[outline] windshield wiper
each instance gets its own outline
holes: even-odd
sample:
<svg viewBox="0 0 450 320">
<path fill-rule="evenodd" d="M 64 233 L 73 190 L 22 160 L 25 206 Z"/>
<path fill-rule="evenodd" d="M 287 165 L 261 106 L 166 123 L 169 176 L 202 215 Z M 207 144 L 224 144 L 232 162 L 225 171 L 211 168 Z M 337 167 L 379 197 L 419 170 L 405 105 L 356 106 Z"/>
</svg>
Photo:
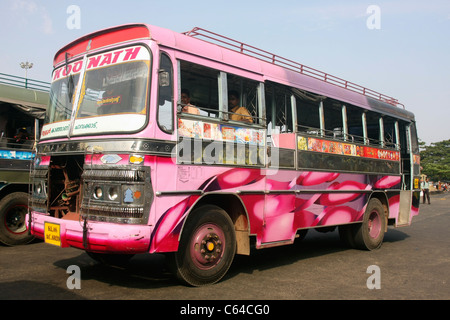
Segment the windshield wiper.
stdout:
<svg viewBox="0 0 450 320">
<path fill-rule="evenodd" d="M 74 79 L 73 74 L 69 74 L 71 75 L 68 75 L 68 80 L 67 85 L 68 91 L 68 99 L 71 104 L 74 91 Z M 69 55 L 67 51 L 65 54 L 65 69 L 67 75 L 68 73 L 68 57 Z"/>
</svg>

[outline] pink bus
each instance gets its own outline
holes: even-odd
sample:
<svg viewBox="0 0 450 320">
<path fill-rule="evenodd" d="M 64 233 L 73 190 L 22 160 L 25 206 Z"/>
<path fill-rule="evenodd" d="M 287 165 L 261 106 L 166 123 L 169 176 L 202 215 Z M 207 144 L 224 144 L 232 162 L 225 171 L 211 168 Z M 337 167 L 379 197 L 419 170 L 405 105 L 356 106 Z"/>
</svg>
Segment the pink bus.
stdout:
<svg viewBox="0 0 450 320">
<path fill-rule="evenodd" d="M 250 255 L 251 248 L 259 249 L 292 243 L 311 229 L 324 232 L 338 229 L 342 240 L 352 247 L 371 250 L 380 247 L 388 225 L 397 226 L 409 225 L 419 206 L 419 157 L 414 115 L 392 98 L 352 83 L 223 36 L 198 28 L 183 34 L 150 25 L 130 24 L 94 32 L 65 46 L 55 54 L 49 105 L 32 171 L 33 186 L 28 226 L 32 234 L 50 244 L 81 249 L 98 261 L 108 263 L 124 261 L 138 253 L 164 253 L 174 273 L 187 284 L 197 286 L 215 283 L 225 275 L 236 254 Z"/>
</svg>

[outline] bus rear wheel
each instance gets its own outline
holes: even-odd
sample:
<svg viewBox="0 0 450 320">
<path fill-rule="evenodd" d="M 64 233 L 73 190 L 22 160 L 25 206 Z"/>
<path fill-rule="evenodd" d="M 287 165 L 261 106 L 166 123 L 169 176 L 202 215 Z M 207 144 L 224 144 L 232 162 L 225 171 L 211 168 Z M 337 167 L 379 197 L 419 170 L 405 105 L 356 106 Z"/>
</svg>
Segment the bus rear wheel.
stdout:
<svg viewBox="0 0 450 320">
<path fill-rule="evenodd" d="M 32 241 L 34 237 L 28 234 L 26 223 L 26 215 L 28 211 L 28 194 L 23 192 L 14 192 L 4 197 L 0 202 L 0 242 L 6 245 L 10 246 L 26 244 Z"/>
<path fill-rule="evenodd" d="M 340 226 L 339 229 L 340 236 L 343 241 L 351 247 L 366 250 L 374 250 L 380 248 L 382 244 L 386 227 L 386 220 L 384 208 L 379 199 L 371 198 L 367 206 L 364 214 L 362 223 L 358 224 Z"/>
<path fill-rule="evenodd" d="M 187 220 L 181 237 L 178 251 L 168 256 L 169 266 L 179 279 L 189 285 L 194 286 L 201 286 L 216 283 L 225 275 L 232 263 L 236 252 L 236 238 L 233 224 L 231 219 L 225 211 L 216 206 L 206 205 L 194 210 L 190 215 Z"/>
</svg>

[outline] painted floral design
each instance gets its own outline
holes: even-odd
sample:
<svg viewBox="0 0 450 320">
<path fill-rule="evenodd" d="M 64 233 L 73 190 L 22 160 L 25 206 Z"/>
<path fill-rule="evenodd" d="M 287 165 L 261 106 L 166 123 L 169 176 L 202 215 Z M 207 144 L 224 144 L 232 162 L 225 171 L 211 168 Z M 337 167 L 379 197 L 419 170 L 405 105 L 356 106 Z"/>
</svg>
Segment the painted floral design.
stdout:
<svg viewBox="0 0 450 320">
<path fill-rule="evenodd" d="M 250 228 L 250 233 L 256 235 L 257 241 L 257 246 L 267 243 L 279 241 L 294 241 L 298 229 L 322 226 L 333 226 L 362 220 L 368 197 L 367 191 L 378 189 L 386 190 L 394 187 L 398 188 L 401 182 L 401 176 L 375 176 L 369 177 L 365 175 L 323 172 L 299 172 L 292 180 L 292 172 L 281 171 L 274 175 L 265 175 L 263 171 L 256 169 L 233 168 L 211 177 L 202 183 L 198 189 L 207 192 L 227 192 L 234 193 L 238 190 L 243 191 L 261 191 L 254 194 L 241 194 L 240 196 L 247 210 Z M 173 251 L 177 249 L 179 235 L 183 222 L 191 207 L 200 196 L 189 196 L 184 199 L 168 210 L 161 216 L 156 225 L 152 240 L 152 246 L 151 251 Z M 398 215 L 399 199 L 398 192 L 390 196 L 390 218 Z"/>
</svg>

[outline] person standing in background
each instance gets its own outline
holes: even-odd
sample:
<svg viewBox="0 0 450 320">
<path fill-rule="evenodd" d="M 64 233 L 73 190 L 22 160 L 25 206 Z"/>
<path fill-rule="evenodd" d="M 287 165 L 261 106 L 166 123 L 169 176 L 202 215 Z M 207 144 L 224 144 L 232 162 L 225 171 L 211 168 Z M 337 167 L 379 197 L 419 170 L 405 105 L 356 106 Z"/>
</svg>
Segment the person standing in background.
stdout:
<svg viewBox="0 0 450 320">
<path fill-rule="evenodd" d="M 422 182 L 421 188 L 423 192 L 423 204 L 425 204 L 427 198 L 428 204 L 431 204 L 430 201 L 429 183 L 429 179 L 427 178 L 425 178 Z"/>
</svg>

